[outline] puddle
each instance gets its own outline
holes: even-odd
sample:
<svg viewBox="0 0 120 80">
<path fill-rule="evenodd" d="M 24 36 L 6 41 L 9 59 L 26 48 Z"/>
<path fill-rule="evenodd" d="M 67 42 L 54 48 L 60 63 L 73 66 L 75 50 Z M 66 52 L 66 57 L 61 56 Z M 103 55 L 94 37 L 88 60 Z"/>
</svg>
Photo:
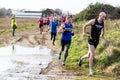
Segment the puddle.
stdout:
<svg viewBox="0 0 120 80">
<path fill-rule="evenodd" d="M 15 67 L 15 66 L 22 65 L 29 65 L 29 66 L 33 65 L 37 65 L 42 68 L 46 67 L 50 62 L 52 60 L 51 49 L 45 48 L 47 47 L 40 46 L 40 45 L 33 48 L 29 47 L 25 47 L 17 45 L 12 45 L 5 47 L 1 47 L 0 50 L 0 72 L 2 72 Z"/>
</svg>

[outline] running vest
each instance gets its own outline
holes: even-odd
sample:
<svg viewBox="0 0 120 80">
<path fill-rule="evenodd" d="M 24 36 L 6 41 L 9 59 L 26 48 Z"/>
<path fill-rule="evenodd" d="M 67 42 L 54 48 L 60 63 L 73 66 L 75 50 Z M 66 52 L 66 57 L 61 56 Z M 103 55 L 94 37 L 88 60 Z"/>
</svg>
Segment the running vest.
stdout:
<svg viewBox="0 0 120 80">
<path fill-rule="evenodd" d="M 62 40 L 71 40 L 72 38 L 72 31 L 64 31 L 62 34 Z M 73 28 L 72 24 L 69 24 L 69 25 L 66 23 L 64 23 L 64 29 L 73 29 Z"/>
<path fill-rule="evenodd" d="M 46 19 L 47 24 L 48 23 L 50 22 L 49 17 L 46 18 Z"/>
<path fill-rule="evenodd" d="M 58 22 L 56 21 L 52 21 L 50 22 L 51 32 L 56 33 L 57 31 Z"/>
<path fill-rule="evenodd" d="M 17 24 L 14 18 L 11 20 L 11 26 L 16 25 L 17 25 Z"/>
<path fill-rule="evenodd" d="M 40 18 L 39 20 L 39 24 L 43 25 L 43 18 Z"/>
<path fill-rule="evenodd" d="M 97 19 L 95 19 L 95 24 L 93 25 L 91 25 L 91 35 L 92 39 L 98 39 L 100 37 L 101 31 L 101 30 L 104 26 L 104 22 L 100 23 L 99 23 Z"/>
</svg>

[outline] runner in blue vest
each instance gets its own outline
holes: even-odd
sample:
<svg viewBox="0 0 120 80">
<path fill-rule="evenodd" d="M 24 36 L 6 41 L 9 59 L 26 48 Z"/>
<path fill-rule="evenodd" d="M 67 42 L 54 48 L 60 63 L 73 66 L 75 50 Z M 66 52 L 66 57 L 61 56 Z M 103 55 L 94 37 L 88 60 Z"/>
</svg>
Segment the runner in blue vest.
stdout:
<svg viewBox="0 0 120 80">
<path fill-rule="evenodd" d="M 55 44 L 55 42 L 57 30 L 58 22 L 56 18 L 54 16 L 53 19 L 50 23 L 50 27 L 51 37 L 51 41 L 53 38 L 53 42 L 52 42 L 54 46 Z"/>
<path fill-rule="evenodd" d="M 89 58 L 89 75 L 93 75 L 93 61 L 95 53 L 95 50 L 99 42 L 99 38 L 101 33 L 102 33 L 102 37 L 104 40 L 104 22 L 106 15 L 106 13 L 104 12 L 100 12 L 99 15 L 100 16 L 96 19 L 92 19 L 87 23 L 83 26 L 83 36 L 87 36 L 86 31 L 86 27 L 91 26 L 91 31 L 90 38 L 88 40 L 88 45 L 89 49 L 88 54 L 84 55 L 86 56 L 80 57 L 80 58 L 78 63 L 80 67 L 82 64 L 82 60 L 86 58 Z"/>
<path fill-rule="evenodd" d="M 59 27 L 58 33 L 62 33 L 61 42 L 61 50 L 58 57 L 59 61 L 61 59 L 61 55 L 64 50 L 64 49 L 66 45 L 66 50 L 64 55 L 64 59 L 62 63 L 64 66 L 65 64 L 65 62 L 67 58 L 69 49 L 71 44 L 72 37 L 73 33 L 73 26 L 71 22 L 71 17 L 67 17 L 66 22 L 65 20 L 65 24 L 64 22 L 60 28 Z"/>
</svg>

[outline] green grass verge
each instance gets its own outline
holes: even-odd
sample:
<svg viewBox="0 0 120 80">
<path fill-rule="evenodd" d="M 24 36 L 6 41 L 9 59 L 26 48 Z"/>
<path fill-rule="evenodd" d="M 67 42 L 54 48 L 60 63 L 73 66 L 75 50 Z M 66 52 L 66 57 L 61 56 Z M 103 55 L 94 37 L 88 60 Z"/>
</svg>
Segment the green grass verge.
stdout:
<svg viewBox="0 0 120 80">
<path fill-rule="evenodd" d="M 120 71 L 117 70 L 120 70 L 120 64 L 117 63 L 120 63 L 120 57 L 119 59 L 120 53 L 120 36 L 119 38 L 120 34 L 120 20 L 107 20 L 105 26 L 105 40 L 100 39 L 100 41 L 95 53 L 94 65 L 95 73 L 97 77 L 92 77 L 76 79 L 77 80 L 87 80 L 85 79 L 92 80 L 115 80 L 115 78 L 114 77 L 120 75 Z M 83 24 L 87 21 L 82 21 L 74 23 L 74 27 L 75 35 L 72 40 L 72 43 L 69 51 L 69 55 L 66 62 L 66 68 L 69 69 L 74 70 L 78 72 L 86 72 L 84 73 L 88 74 L 89 68 L 89 59 L 84 60 L 83 63 L 82 67 L 79 67 L 78 65 L 78 61 L 79 57 L 84 55 L 87 54 L 88 49 L 87 38 L 83 38 L 82 35 L 82 28 Z M 115 76 L 113 77 L 109 79 L 107 78 L 109 78 L 108 74 L 105 76 L 100 74 L 102 73 L 104 73 L 102 72 L 113 74 L 109 76 Z M 114 65 L 115 67 L 110 68 L 110 66 L 113 66 Z M 101 75 L 101 79 L 99 79 L 99 75 Z M 88 31 L 89 33 L 89 29 L 87 29 Z M 58 44 L 60 44 L 59 41 Z M 110 69 L 108 69 L 109 67 Z M 109 70 L 111 69 L 111 71 Z"/>
</svg>

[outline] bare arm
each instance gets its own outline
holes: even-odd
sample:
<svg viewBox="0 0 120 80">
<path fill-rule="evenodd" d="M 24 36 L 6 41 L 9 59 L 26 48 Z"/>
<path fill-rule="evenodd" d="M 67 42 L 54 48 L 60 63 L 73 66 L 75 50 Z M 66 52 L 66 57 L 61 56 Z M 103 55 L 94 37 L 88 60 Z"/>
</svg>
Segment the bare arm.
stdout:
<svg viewBox="0 0 120 80">
<path fill-rule="evenodd" d="M 103 29 L 101 31 L 102 38 L 104 39 L 104 26 Z"/>
<path fill-rule="evenodd" d="M 64 24 L 60 24 L 62 25 L 60 26 L 57 33 L 59 34 L 63 33 Z"/>
<path fill-rule="evenodd" d="M 86 23 L 83 27 L 83 34 L 81 35 L 86 36 L 86 27 L 91 26 L 89 25 L 94 25 L 95 21 L 95 19 L 92 19 Z"/>
</svg>

